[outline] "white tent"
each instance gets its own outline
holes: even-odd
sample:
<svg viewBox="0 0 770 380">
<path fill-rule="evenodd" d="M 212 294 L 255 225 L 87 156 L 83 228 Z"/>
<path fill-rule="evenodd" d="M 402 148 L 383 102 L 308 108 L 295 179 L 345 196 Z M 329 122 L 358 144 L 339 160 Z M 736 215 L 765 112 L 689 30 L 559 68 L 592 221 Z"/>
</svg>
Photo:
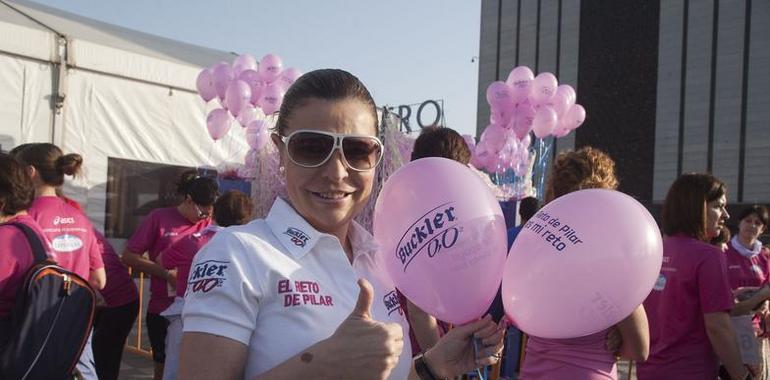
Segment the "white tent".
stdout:
<svg viewBox="0 0 770 380">
<path fill-rule="evenodd" d="M 4 151 L 26 142 L 51 142 L 61 147 L 65 153 L 76 152 L 84 157 L 85 176 L 64 189 L 67 194 L 87 206 L 86 212 L 99 229 L 104 225 L 106 196 L 103 185 L 107 180 L 109 157 L 192 167 L 211 166 L 241 162 L 248 148 L 241 128 L 233 127 L 226 138 L 214 143 L 205 131 L 206 112 L 213 105 L 205 105 L 195 92 L 195 79 L 200 70 L 222 60 L 230 61 L 236 55 L 166 39 L 100 22 L 27 1 L 0 1 L 0 145 Z"/>
</svg>

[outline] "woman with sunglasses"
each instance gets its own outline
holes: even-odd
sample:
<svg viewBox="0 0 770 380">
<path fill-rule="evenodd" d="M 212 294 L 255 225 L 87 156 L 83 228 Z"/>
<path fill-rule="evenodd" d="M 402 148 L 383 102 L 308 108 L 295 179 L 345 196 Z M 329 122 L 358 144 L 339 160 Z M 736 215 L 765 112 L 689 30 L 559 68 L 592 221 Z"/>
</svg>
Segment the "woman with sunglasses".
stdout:
<svg viewBox="0 0 770 380">
<path fill-rule="evenodd" d="M 162 380 L 165 357 L 165 342 L 168 324 L 168 320 L 159 314 L 172 304 L 174 298 L 167 288 L 176 286 L 176 271 L 166 269 L 155 261 L 159 253 L 186 235 L 199 232 L 209 225 L 214 203 L 218 195 L 218 184 L 213 178 L 199 176 L 196 170 L 190 170 L 183 173 L 177 183 L 177 193 L 184 198 L 177 206 L 157 209 L 148 214 L 128 241 L 122 256 L 122 263 L 151 276 L 150 290 L 151 294 L 146 317 L 147 328 L 153 355 L 155 380 Z M 145 251 L 150 258 L 144 257 Z"/>
<path fill-rule="evenodd" d="M 306 73 L 289 88 L 282 104 L 273 141 L 279 149 L 286 179 L 287 199 L 277 198 L 266 219 L 220 231 L 197 255 L 191 270 L 183 315 L 184 328 L 179 379 L 430 379 L 454 376 L 476 367 L 496 362 L 501 349 L 504 330 L 487 318 L 454 329 L 423 355 L 413 361 L 404 337 L 408 332 L 392 282 L 377 261 L 377 246 L 372 236 L 353 220 L 368 200 L 384 148 L 377 136 L 376 106 L 368 91 L 356 77 L 342 70 L 327 69 Z M 477 337 L 478 351 L 474 354 L 472 337 Z"/>
<path fill-rule="evenodd" d="M 106 283 L 106 273 L 94 229 L 87 216 L 58 196 L 57 191 L 64 183 L 65 175 L 73 176 L 79 173 L 83 160 L 79 154 L 71 153 L 65 155 L 57 145 L 47 143 L 35 143 L 26 145 L 14 151 L 17 159 L 26 166 L 35 186 L 35 199 L 27 212 L 42 228 L 51 245 L 55 259 L 60 266 L 71 271 L 88 280 L 97 291 L 103 289 Z M 97 379 L 92 352 L 91 336 L 87 342 L 77 366 L 78 370 L 84 379 Z"/>
<path fill-rule="evenodd" d="M 730 286 L 737 298 L 736 303 L 731 312 L 732 315 L 753 315 L 752 326 L 757 336 L 757 349 L 756 356 L 760 358 L 760 362 L 751 368 L 756 373 L 755 379 L 770 379 L 770 368 L 768 368 L 768 355 L 770 355 L 770 346 L 766 335 L 759 336 L 764 332 L 761 326 L 761 320 L 767 316 L 767 305 L 763 303 L 770 298 L 770 290 L 767 286 L 770 281 L 770 274 L 768 270 L 768 256 L 770 252 L 764 249 L 759 238 L 766 229 L 769 217 L 767 208 L 760 205 L 753 205 L 743 209 L 738 216 L 739 224 L 738 233 L 728 242 L 726 251 L 727 273 Z"/>
</svg>

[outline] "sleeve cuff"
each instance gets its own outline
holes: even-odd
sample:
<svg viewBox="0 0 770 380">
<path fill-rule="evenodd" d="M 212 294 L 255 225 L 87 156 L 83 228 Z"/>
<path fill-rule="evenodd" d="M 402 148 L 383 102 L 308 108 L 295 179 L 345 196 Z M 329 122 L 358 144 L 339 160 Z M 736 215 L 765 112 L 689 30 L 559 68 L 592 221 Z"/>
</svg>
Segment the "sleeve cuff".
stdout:
<svg viewBox="0 0 770 380">
<path fill-rule="evenodd" d="M 210 318 L 191 316 L 183 316 L 183 332 L 198 332 L 221 336 L 237 341 L 249 347 L 252 332 L 250 329 L 244 327 L 215 320 Z"/>
</svg>

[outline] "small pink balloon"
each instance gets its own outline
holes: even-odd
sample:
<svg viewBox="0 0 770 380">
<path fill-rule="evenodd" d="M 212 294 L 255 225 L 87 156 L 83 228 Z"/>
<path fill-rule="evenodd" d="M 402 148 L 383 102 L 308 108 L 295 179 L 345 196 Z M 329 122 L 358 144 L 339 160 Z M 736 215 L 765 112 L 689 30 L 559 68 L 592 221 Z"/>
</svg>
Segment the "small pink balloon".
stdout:
<svg viewBox="0 0 770 380">
<path fill-rule="evenodd" d="M 582 125 L 585 120 L 586 116 L 586 112 L 584 108 L 579 104 L 575 104 L 565 113 L 563 117 L 564 121 L 564 127 L 565 127 L 571 130 L 575 129 Z"/>
<path fill-rule="evenodd" d="M 257 71 L 249 69 L 245 69 L 239 74 L 238 79 L 243 81 L 247 83 L 251 90 L 251 95 L 250 102 L 252 105 L 256 105 L 258 100 L 265 85 Z"/>
<path fill-rule="evenodd" d="M 546 102 L 545 106 L 552 108 L 556 112 L 557 116 L 563 115 L 569 108 L 572 105 L 569 101 L 569 95 L 564 93 L 557 90 L 556 94 L 552 97 Z"/>
<path fill-rule="evenodd" d="M 558 117 L 556 112 L 552 107 L 544 106 L 537 111 L 533 120 L 532 129 L 536 137 L 541 139 L 547 137 L 557 125 Z"/>
<path fill-rule="evenodd" d="M 287 91 L 290 86 L 302 75 L 302 72 L 298 69 L 292 67 L 282 71 L 282 72 L 278 81 L 279 84 L 284 91 Z"/>
<path fill-rule="evenodd" d="M 507 129 L 509 124 L 514 113 L 514 108 L 504 108 L 500 109 L 496 108 L 490 108 L 490 124 L 495 124 L 503 126 Z"/>
<path fill-rule="evenodd" d="M 246 140 L 248 144 L 251 148 L 259 150 L 268 142 L 269 136 L 267 129 L 267 123 L 263 120 L 258 119 L 250 122 L 246 129 Z"/>
<path fill-rule="evenodd" d="M 264 119 L 264 113 L 259 109 L 254 107 L 249 104 L 243 107 L 239 114 L 237 118 L 238 123 L 244 128 L 252 121 L 258 119 Z"/>
<path fill-rule="evenodd" d="M 221 138 L 229 131 L 232 120 L 232 116 L 224 109 L 214 109 L 208 114 L 207 119 L 207 129 L 212 139 L 217 140 Z"/>
<path fill-rule="evenodd" d="M 212 67 L 212 74 L 213 80 L 217 95 L 221 99 L 225 99 L 226 93 L 227 88 L 230 83 L 235 77 L 234 73 L 231 67 L 227 62 L 221 62 Z"/>
<path fill-rule="evenodd" d="M 196 80 L 196 87 L 199 94 L 204 101 L 207 102 L 217 96 L 216 88 L 215 88 L 211 69 L 203 69 L 199 74 Z"/>
<path fill-rule="evenodd" d="M 485 144 L 480 141 L 475 147 L 472 152 L 471 159 L 471 164 L 478 169 L 482 169 L 486 167 L 487 149 Z"/>
<path fill-rule="evenodd" d="M 513 107 L 514 105 L 513 95 L 511 87 L 504 82 L 500 81 L 494 81 L 487 87 L 486 98 L 491 108 L 501 110 Z"/>
<path fill-rule="evenodd" d="M 505 129 L 500 126 L 495 124 L 491 124 L 486 128 L 482 134 L 481 139 L 486 145 L 486 146 L 490 152 L 495 153 L 499 152 L 505 144 L 506 138 L 506 133 Z"/>
<path fill-rule="evenodd" d="M 466 144 L 471 151 L 471 153 L 474 149 L 476 145 L 476 142 L 474 137 L 468 134 L 467 134 L 462 135 L 462 136 Z"/>
<path fill-rule="evenodd" d="M 284 94 L 280 87 L 274 84 L 270 84 L 265 87 L 262 91 L 258 104 L 266 115 L 272 114 L 278 111 L 280 108 Z"/>
<path fill-rule="evenodd" d="M 530 147 L 531 143 L 531 138 L 529 134 L 528 133 L 525 137 L 520 140 L 520 146 L 521 148 L 526 150 Z"/>
<path fill-rule="evenodd" d="M 273 54 L 268 54 L 263 57 L 259 63 L 258 71 L 262 79 L 263 80 L 268 83 L 272 83 L 279 78 L 283 69 L 282 59 L 278 56 Z"/>
<path fill-rule="evenodd" d="M 245 82 L 241 80 L 233 80 L 227 87 L 225 101 L 227 105 L 227 108 L 233 116 L 237 117 L 245 106 L 250 104 L 251 92 L 250 86 Z"/>
<path fill-rule="evenodd" d="M 518 66 L 510 72 L 506 82 L 513 90 L 514 98 L 516 102 L 522 101 L 528 97 L 531 91 L 532 82 L 535 77 L 533 71 L 526 66 Z"/>
<path fill-rule="evenodd" d="M 238 56 L 233 62 L 232 68 L 236 77 L 243 71 L 248 69 L 256 71 L 258 67 L 256 59 L 252 56 L 248 54 L 244 54 Z"/>
<path fill-rule="evenodd" d="M 566 84 L 562 84 L 557 87 L 557 94 L 561 93 L 565 95 L 567 98 L 570 105 L 574 104 L 576 101 L 576 92 L 572 86 Z"/>
<path fill-rule="evenodd" d="M 532 83 L 532 91 L 530 97 L 535 104 L 545 104 L 556 92 L 558 82 L 555 76 L 547 71 L 536 76 Z"/>
<path fill-rule="evenodd" d="M 531 131 L 533 122 L 536 112 L 533 106 L 527 105 L 520 105 L 518 108 L 513 120 L 514 121 L 513 130 L 516 134 L 517 137 L 521 140 Z"/>
</svg>

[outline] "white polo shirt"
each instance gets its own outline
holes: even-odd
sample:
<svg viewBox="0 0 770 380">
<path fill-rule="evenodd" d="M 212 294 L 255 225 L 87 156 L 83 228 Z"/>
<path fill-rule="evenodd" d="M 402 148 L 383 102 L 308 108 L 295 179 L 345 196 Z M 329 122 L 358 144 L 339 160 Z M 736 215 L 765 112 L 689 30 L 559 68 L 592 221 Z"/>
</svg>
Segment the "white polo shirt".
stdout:
<svg viewBox="0 0 770 380">
<path fill-rule="evenodd" d="M 348 317 L 356 303 L 359 291 L 357 278 L 365 278 L 372 284 L 375 294 L 372 310 L 374 320 L 401 324 L 406 342 L 398 364 L 389 379 L 407 379 L 411 364 L 411 350 L 408 342 L 409 330 L 392 283 L 384 268 L 379 268 L 376 260 L 377 246 L 371 234 L 353 221 L 349 234 L 354 257 L 352 266 L 336 236 L 318 232 L 285 201 L 277 198 L 266 219 L 221 230 L 196 256 L 191 269 L 183 314 L 184 331 L 209 333 L 224 336 L 241 342 L 250 348 L 243 378 L 248 379 L 265 372 L 301 352 L 308 347 L 331 336 L 344 319 Z"/>
</svg>

